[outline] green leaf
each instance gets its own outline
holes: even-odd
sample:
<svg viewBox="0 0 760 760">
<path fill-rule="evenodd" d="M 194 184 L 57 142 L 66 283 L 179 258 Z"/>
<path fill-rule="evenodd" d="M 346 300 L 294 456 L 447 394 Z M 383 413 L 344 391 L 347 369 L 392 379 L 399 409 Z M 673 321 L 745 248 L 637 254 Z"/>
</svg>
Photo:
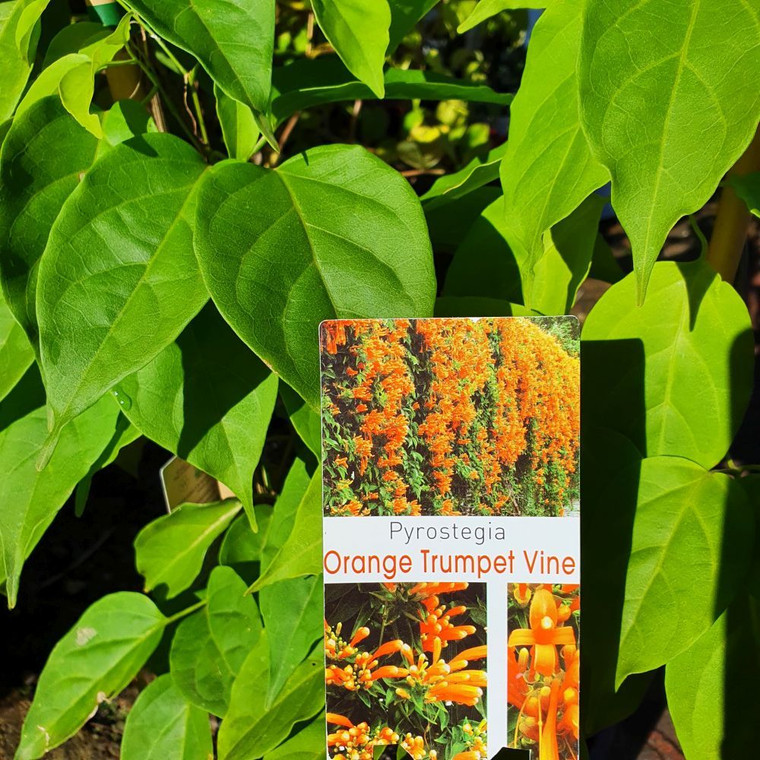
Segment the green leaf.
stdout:
<svg viewBox="0 0 760 760">
<path fill-rule="evenodd" d="M 730 602 L 738 583 L 747 572 L 754 538 L 754 518 L 744 491 L 731 477 L 711 472 L 688 460 L 670 456 L 644 459 L 642 463 L 626 580 L 616 677 L 616 687 L 630 674 L 656 669 L 687 649 L 707 630 Z"/>
<path fill-rule="evenodd" d="M 295 670 L 282 689 L 271 698 L 267 699 L 269 679 L 270 653 L 268 633 L 265 629 L 256 645 L 249 653 L 233 685 L 228 712 L 218 734 L 218 752 L 220 760 L 243 760 L 261 757 L 278 746 L 290 733 L 295 724 L 316 714 L 324 706 L 324 665 L 321 650 L 314 652 Z"/>
<path fill-rule="evenodd" d="M 433 248 L 436 253 L 454 253 L 464 240 L 472 227 L 488 206 L 503 197 L 499 188 L 494 186 L 482 186 L 451 200 L 445 200 L 441 203 L 427 204 L 423 207 Z"/>
<path fill-rule="evenodd" d="M 390 39 L 391 11 L 388 0 L 374 0 L 370 3 L 357 3 L 352 0 L 312 0 L 312 7 L 318 24 L 348 69 L 380 98 L 384 96 L 383 66 Z"/>
<path fill-rule="evenodd" d="M 99 22 L 80 21 L 66 25 L 55 35 L 46 49 L 41 69 L 46 69 L 55 61 L 69 54 L 78 52 L 83 48 L 108 36 L 112 31 Z"/>
<path fill-rule="evenodd" d="M 527 306 L 543 314 L 550 315 L 567 313 L 574 303 L 578 289 L 589 272 L 597 238 L 601 211 L 607 201 L 603 196 L 593 194 L 565 219 L 559 222 L 544 235 L 544 253 L 535 264 L 532 276 L 526 284 L 524 301 Z"/>
<path fill-rule="evenodd" d="M 94 92 L 94 79 L 98 71 L 110 62 L 128 41 L 131 17 L 124 16 L 115 30 L 106 36 L 92 39 L 76 53 L 69 53 L 56 60 L 41 72 L 32 84 L 17 108 L 17 116 L 22 114 L 35 103 L 41 99 L 57 93 L 63 105 L 79 124 L 100 140 L 103 134 L 99 116 L 90 113 L 90 107 Z"/>
<path fill-rule="evenodd" d="M 299 504 L 292 523 L 292 529 L 286 539 L 276 551 L 254 584 L 250 587 L 250 591 L 258 591 L 279 580 L 317 574 L 321 573 L 321 523 L 322 519 L 321 496 L 321 474 L 319 469 L 312 478 Z M 276 526 L 272 525 L 270 529 L 270 536 L 274 537 L 273 530 Z M 280 518 L 275 507 L 275 520 Z M 270 545 L 277 545 L 273 540 Z"/>
<path fill-rule="evenodd" d="M 4 474 L 0 482 L 0 545 L 3 549 L 0 576 L 5 577 L 9 607 L 15 605 L 22 566 L 76 485 L 88 472 L 92 463 L 97 459 L 113 435 L 119 409 L 108 399 L 102 400 L 74 421 L 61 437 L 59 447 L 44 470 L 37 471 L 35 462 L 47 436 L 47 416 L 44 393 L 36 367 L 32 367 L 0 405 L 0 418 L 3 422 L 0 432 L 0 471 Z"/>
<path fill-rule="evenodd" d="M 637 282 L 631 274 L 610 288 L 589 313 L 583 332 L 584 341 L 600 341 L 600 355 L 585 387 L 595 399 L 595 421 L 627 435 L 645 456 L 671 455 L 689 458 L 707 468 L 716 465 L 725 454 L 740 424 L 751 392 L 753 373 L 753 345 L 749 316 L 741 297 L 703 261 L 684 264 L 661 262 L 654 267 L 646 303 L 636 306 Z M 643 409 L 630 400 L 640 398 L 643 384 Z M 609 351 L 605 353 L 603 341 L 609 342 Z"/>
<path fill-rule="evenodd" d="M 208 715 L 202 710 L 186 701 L 168 673 L 154 680 L 141 692 L 127 716 L 119 755 L 124 760 L 208 760 L 213 757 L 212 741 Z"/>
<path fill-rule="evenodd" d="M 347 70 L 338 57 L 325 55 L 317 59 L 300 59 L 286 66 L 276 68 L 273 73 L 273 90 L 272 113 L 279 124 L 297 111 L 320 105 L 359 99 L 376 99 L 376 94 L 365 84 L 355 79 Z M 425 99 L 432 100 L 456 99 L 465 101 L 508 105 L 512 99 L 512 94 L 498 93 L 488 86 L 422 70 L 406 69 L 389 69 L 384 73 L 385 98 L 403 100 Z"/>
<path fill-rule="evenodd" d="M 314 576 L 286 579 L 262 588 L 259 596 L 262 618 L 270 640 L 270 671 L 269 698 L 277 694 L 298 665 L 302 662 L 317 640 L 322 638 L 323 605 L 322 576 Z"/>
<path fill-rule="evenodd" d="M 66 199 L 78 185 L 83 174 L 93 163 L 99 142 L 71 117 L 56 97 L 48 97 L 34 104 L 22 115 L 15 118 L 0 153 L 0 271 L 5 298 L 14 316 L 25 331 L 34 348 L 38 349 L 38 331 L 35 304 L 38 264 L 47 242 L 50 230 Z"/>
<path fill-rule="evenodd" d="M 507 142 L 489 151 L 485 156 L 477 156 L 459 171 L 439 177 L 421 198 L 426 213 L 438 206 L 465 195 L 499 178 L 500 165 L 507 149 Z"/>
<path fill-rule="evenodd" d="M 760 66 L 760 17 L 756 5 L 735 0 L 714 0 L 708 3 L 679 0 L 664 5 L 650 0 L 633 5 L 627 0 L 588 0 L 584 7 L 583 36 L 578 65 L 582 122 L 597 159 L 607 166 L 612 177 L 612 204 L 632 244 L 638 299 L 642 301 L 652 268 L 669 232 L 678 219 L 703 207 L 725 173 L 746 149 L 756 130 L 760 114 L 760 93 L 752 81 Z M 642 34 L 656 24 L 656 44 L 641 44 Z"/>
<path fill-rule="evenodd" d="M 439 0 L 389 0 L 391 19 L 389 30 L 389 43 L 386 53 L 389 57 L 394 52 L 405 36 L 411 32 L 419 21 L 437 4 Z"/>
<path fill-rule="evenodd" d="M 147 437 L 225 484 L 237 495 L 254 525 L 252 482 L 254 470 L 258 463 L 277 396 L 277 379 L 233 332 L 219 315 L 213 304 L 207 304 L 176 340 L 141 370 L 121 381 L 117 387 L 119 397 L 130 400 L 123 407 L 124 413 Z"/>
<path fill-rule="evenodd" d="M 757 742 L 755 700 L 747 692 L 760 678 L 760 613 L 757 599 L 741 593 L 707 632 L 687 650 L 668 663 L 665 672 L 665 684 L 669 707 L 679 741 L 690 760 L 749 757 L 754 754 Z"/>
<path fill-rule="evenodd" d="M 457 29 L 457 32 L 461 34 L 466 32 L 490 18 L 504 11 L 509 10 L 528 8 L 535 9 L 542 9 L 552 4 L 550 0 L 480 0 L 472 12 L 466 19 Z"/>
<path fill-rule="evenodd" d="M 516 302 L 523 301 L 519 266 L 506 240 L 508 232 L 504 214 L 504 199 L 500 196 L 481 212 L 456 250 L 448 269 L 443 290 L 443 296 L 474 296 Z"/>
<path fill-rule="evenodd" d="M 39 33 L 39 18 L 48 4 L 48 0 L 11 0 L 13 1 L 0 3 L 0 77 L 3 85 L 0 89 L 0 123 L 12 116 L 19 99 L 23 93 L 34 61 Z"/>
<path fill-rule="evenodd" d="M 121 592 L 106 596 L 91 605 L 75 625 L 54 647 L 40 676 L 33 702 L 24 722 L 20 743 L 15 756 L 15 760 L 34 760 L 75 734 L 94 712 L 100 702 L 117 694 L 129 683 L 159 643 L 166 620 L 151 600 L 139 593 Z"/>
<path fill-rule="evenodd" d="M 215 84 L 214 93 L 216 104 L 216 109 L 225 144 L 230 158 L 247 161 L 253 154 L 260 136 L 260 131 L 253 111 L 246 105 L 227 95 L 219 86 Z"/>
<path fill-rule="evenodd" d="M 175 596 L 190 586 L 200 571 L 207 551 L 216 538 L 221 535 L 242 507 L 237 500 L 232 499 L 210 504 L 184 504 L 168 514 L 160 517 L 145 526 L 135 539 L 136 563 L 138 571 L 146 578 L 145 590 L 149 591 L 161 584 L 166 584 L 168 598 Z"/>
<path fill-rule="evenodd" d="M 109 146 L 114 146 L 140 135 L 158 131 L 154 122 L 145 108 L 138 101 L 130 100 L 121 100 L 113 104 L 111 108 L 102 114 L 101 125 L 103 132 L 103 138 L 99 147 L 99 153 L 107 150 Z"/>
<path fill-rule="evenodd" d="M 280 394 L 290 420 L 297 433 L 307 446 L 317 457 L 321 456 L 321 418 L 294 390 L 283 382 L 280 386 Z"/>
<path fill-rule="evenodd" d="M 728 180 L 738 196 L 744 201 L 748 208 L 755 216 L 760 217 L 760 171 L 743 176 L 735 176 Z"/>
<path fill-rule="evenodd" d="M 190 702 L 219 717 L 226 716 L 233 682 L 248 652 L 255 646 L 261 635 L 261 622 L 257 605 L 252 597 L 246 594 L 246 585 L 230 567 L 218 566 L 211 572 L 207 593 L 207 604 L 203 609 L 184 620 L 177 629 L 170 651 L 171 672 L 176 685 Z"/>
<path fill-rule="evenodd" d="M 274 509 L 266 503 L 253 507 L 256 514 L 257 532 L 253 532 L 250 522 L 246 516 L 241 516 L 235 520 L 225 534 L 219 549 L 219 560 L 221 564 L 236 566 L 261 562 L 261 553 L 269 529 L 269 525 Z"/>
<path fill-rule="evenodd" d="M 319 408 L 319 358 L 316 338 L 318 325 L 324 318 L 370 316 L 421 316 L 432 313 L 435 283 L 429 239 L 420 204 L 411 187 L 397 172 L 362 148 L 336 145 L 321 147 L 289 159 L 275 171 L 236 162 L 224 162 L 215 166 L 201 185 L 196 235 L 196 250 L 209 292 L 225 319 L 250 347 L 314 408 Z"/>
<path fill-rule="evenodd" d="M 259 112 L 266 112 L 269 105 L 274 44 L 275 0 L 229 0 L 222 5 L 215 0 L 196 0 L 190 5 L 184 0 L 129 0 L 129 5 L 141 15 L 160 36 L 195 56 L 199 60 L 216 84 L 230 97 Z"/>
<path fill-rule="evenodd" d="M 197 268 L 192 247 L 195 194 L 193 190 L 204 170 L 203 160 L 187 143 L 167 134 L 148 134 L 108 150 L 96 163 L 65 204 L 52 229 L 39 269 L 37 303 L 40 334 L 41 364 L 53 417 L 51 447 L 63 426 L 124 378 L 142 367 L 176 338 L 208 298 Z"/>
<path fill-rule="evenodd" d="M 512 104 L 508 143 L 501 167 L 501 177 L 505 200 L 505 214 L 511 228 L 509 242 L 518 259 L 527 262 L 523 268 L 523 283 L 529 282 L 533 266 L 543 254 L 543 234 L 573 211 L 592 192 L 607 181 L 607 171 L 593 156 L 581 127 L 575 71 L 581 36 L 581 5 L 571 0 L 557 0 L 539 19 L 532 35 L 525 69 L 519 90 Z"/>
<path fill-rule="evenodd" d="M 22 328 L 14 318 L 4 298 L 0 295 L 0 402 L 20 380 L 34 360 L 34 352 Z"/>
<path fill-rule="evenodd" d="M 322 760 L 325 756 L 325 716 L 322 712 L 304 728 L 281 744 L 275 749 L 265 755 L 263 760 Z"/>
</svg>

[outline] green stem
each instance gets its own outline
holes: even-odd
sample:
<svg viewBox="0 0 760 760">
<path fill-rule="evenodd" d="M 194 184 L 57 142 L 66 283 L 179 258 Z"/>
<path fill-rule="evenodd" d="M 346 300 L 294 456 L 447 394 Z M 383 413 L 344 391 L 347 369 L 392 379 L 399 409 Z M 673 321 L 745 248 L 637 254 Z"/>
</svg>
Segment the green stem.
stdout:
<svg viewBox="0 0 760 760">
<path fill-rule="evenodd" d="M 167 626 L 189 615 L 205 606 L 207 604 L 207 600 L 202 600 L 176 613 L 167 618 L 166 617 L 165 625 Z"/>
<path fill-rule="evenodd" d="M 200 133 L 201 139 L 204 144 L 209 145 L 209 139 L 206 125 L 197 89 L 195 86 L 197 66 L 192 69 L 186 80 L 190 90 L 194 109 Z"/>
</svg>

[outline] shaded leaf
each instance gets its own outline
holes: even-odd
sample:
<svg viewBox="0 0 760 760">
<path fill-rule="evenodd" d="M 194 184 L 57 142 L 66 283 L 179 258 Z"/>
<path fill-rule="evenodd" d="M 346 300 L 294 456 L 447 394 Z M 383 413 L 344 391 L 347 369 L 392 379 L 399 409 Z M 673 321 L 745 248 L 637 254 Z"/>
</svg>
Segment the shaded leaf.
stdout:
<svg viewBox="0 0 760 760">
<path fill-rule="evenodd" d="M 484 21 L 506 10 L 510 10 L 526 8 L 539 9 L 545 8 L 551 4 L 551 0 L 479 0 L 471 14 L 459 26 L 457 30 L 460 34 L 468 31 Z"/>
<path fill-rule="evenodd" d="M 391 21 L 391 12 L 388 0 L 375 0 L 371 3 L 357 4 L 351 0 L 312 0 L 312 6 L 317 22 L 327 38 L 350 71 L 379 97 L 383 97 L 384 91 L 383 68 L 387 49 L 390 41 L 389 32 Z"/>
<path fill-rule="evenodd" d="M 218 717 L 224 717 L 227 711 L 233 682 L 245 656 L 256 645 L 261 633 L 261 624 L 258 609 L 253 597 L 245 595 L 246 585 L 231 568 L 220 566 L 212 570 L 207 593 L 207 605 L 180 623 L 175 634 L 170 651 L 170 668 L 176 685 L 190 702 Z"/>
<path fill-rule="evenodd" d="M 154 680 L 141 692 L 127 716 L 119 755 L 124 760 L 208 760 L 213 757 L 212 739 L 207 713 L 186 701 L 168 673 Z"/>
<path fill-rule="evenodd" d="M 642 460 L 630 555 L 628 561 L 616 677 L 616 686 L 629 674 L 651 670 L 664 664 L 687 649 L 707 630 L 726 607 L 736 592 L 737 584 L 747 572 L 754 538 L 754 519 L 745 494 L 739 485 L 726 475 L 711 472 L 688 460 L 670 456 Z"/>
<path fill-rule="evenodd" d="M 734 684 L 755 684 L 760 676 L 760 611 L 757 600 L 746 594 L 740 594 L 717 621 L 690 648 L 668 663 L 665 672 L 665 686 L 670 710 L 679 741 L 690 760 L 748 757 L 754 753 L 757 741 L 754 702 L 741 688 L 734 688 Z"/>
<path fill-rule="evenodd" d="M 32 367 L 0 405 L 0 469 L 4 474 L 0 481 L 0 544 L 2 548 L 2 562 L 0 576 L 5 577 L 9 606 L 15 605 L 22 566 L 79 481 L 86 475 L 113 435 L 119 409 L 106 397 L 74 421 L 62 436 L 57 450 L 44 470 L 38 471 L 35 464 L 47 436 L 47 413 L 44 393 L 36 367 Z"/>
<path fill-rule="evenodd" d="M 694 212 L 706 203 L 722 178 L 746 148 L 755 133 L 760 115 L 760 93 L 751 80 L 760 66 L 760 12 L 755 5 L 734 0 L 715 0 L 705 3 L 682 0 L 665 4 L 648 1 L 632 5 L 626 0 L 590 0 L 584 5 L 583 36 L 578 65 L 582 121 L 595 155 L 608 168 L 612 178 L 612 204 L 631 241 L 639 301 L 643 296 L 655 261 L 672 227 L 681 216 Z M 656 44 L 641 44 L 642 30 L 650 29 L 656 23 Z"/>
<path fill-rule="evenodd" d="M 22 377 L 34 360 L 34 352 L 22 328 L 14 318 L 4 298 L 0 295 L 0 401 L 4 398 Z"/>
<path fill-rule="evenodd" d="M 298 506 L 293 522 L 292 529 L 285 541 L 262 571 L 260 576 L 249 590 L 256 591 L 279 580 L 307 575 L 315 575 L 321 573 L 321 521 L 322 517 L 321 500 L 321 474 L 318 470 L 312 479 Z"/>
<path fill-rule="evenodd" d="M 440 0 L 389 0 L 391 19 L 389 30 L 389 43 L 386 55 L 391 56 L 405 36 L 411 32 L 419 21 L 437 4 Z"/>
<path fill-rule="evenodd" d="M 89 607 L 76 624 L 54 647 L 40 676 L 33 702 L 24 722 L 20 743 L 15 756 L 16 760 L 34 760 L 75 734 L 94 712 L 100 702 L 117 694 L 130 682 L 159 643 L 166 620 L 150 599 L 140 594 L 129 592 L 119 592 L 102 598 Z"/>
<path fill-rule="evenodd" d="M 64 425 L 89 406 L 123 378 L 145 365 L 174 339 L 208 299 L 193 254 L 194 187 L 204 170 L 203 160 L 188 144 L 168 134 L 148 134 L 107 150 L 68 199 L 52 229 L 39 270 L 37 300 L 42 368 L 53 418 L 51 447 Z"/>
<path fill-rule="evenodd" d="M 642 353 L 611 356 L 602 348 L 589 379 L 595 399 L 595 423 L 615 429 L 628 436 L 645 456 L 671 455 L 689 458 L 705 467 L 712 467 L 725 455 L 744 414 L 752 386 L 753 368 L 753 349 L 748 311 L 740 296 L 703 261 L 685 264 L 659 262 L 653 270 L 647 301 L 640 307 L 636 305 L 637 282 L 632 274 L 610 287 L 591 311 L 584 326 L 583 340 L 606 342 L 640 341 Z M 642 381 L 645 413 L 629 400 L 640 396 Z"/>
<path fill-rule="evenodd" d="M 304 728 L 281 744 L 275 749 L 265 755 L 263 760 L 321 760 L 325 755 L 325 714 L 320 714 Z"/>
<path fill-rule="evenodd" d="M 307 446 L 317 457 L 321 457 L 321 423 L 320 416 L 292 389 L 283 382 L 280 386 L 280 394 L 291 422 L 299 436 Z"/>
<path fill-rule="evenodd" d="M 276 68 L 273 73 L 273 92 L 272 111 L 276 121 L 281 122 L 297 111 L 323 104 L 360 99 L 373 99 L 377 97 L 367 85 L 355 79 L 345 67 L 337 56 L 321 56 L 320 58 L 297 60 L 286 66 Z M 384 73 L 385 99 L 390 100 L 426 99 L 433 100 L 453 99 L 507 105 L 512 99 L 512 95 L 498 93 L 488 86 L 459 79 L 428 71 L 409 69 L 389 69 Z"/>
<path fill-rule="evenodd" d="M 436 299 L 435 317 L 464 317 L 511 316 L 537 316 L 536 312 L 532 311 L 521 304 L 516 304 L 494 298 L 471 296 L 447 296 Z"/>
<path fill-rule="evenodd" d="M 322 576 L 314 576 L 287 579 L 262 588 L 259 597 L 261 612 L 270 643 L 270 670 L 269 693 L 270 698 L 278 693 L 297 666 L 302 662 L 317 640 L 322 639 L 323 603 Z"/>
<path fill-rule="evenodd" d="M 225 143 L 230 158 L 247 161 L 253 154 L 260 135 L 260 131 L 253 112 L 248 106 L 227 95 L 219 86 L 215 84 L 214 91 L 217 114 Z"/>
<path fill-rule="evenodd" d="M 129 4 L 164 38 L 196 57 L 212 78 L 227 95 L 259 112 L 266 112 L 269 105 L 274 44 L 275 0 L 230 0 L 221 5 L 215 0 L 196 0 L 190 5 L 183 0 L 129 0 Z"/>
<path fill-rule="evenodd" d="M 277 396 L 277 379 L 233 332 L 219 315 L 213 304 L 207 304 L 175 341 L 138 372 L 122 380 L 117 387 L 119 396 L 130 400 L 123 408 L 124 413 L 147 437 L 225 484 L 239 497 L 254 525 L 252 482 L 254 470 L 258 463 Z"/>
<path fill-rule="evenodd" d="M 260 757 L 278 746 L 289 734 L 295 724 L 316 714 L 324 704 L 324 665 L 321 651 L 314 652 L 298 666 L 279 693 L 267 700 L 269 678 L 270 656 L 268 634 L 265 630 L 243 664 L 240 672 L 233 685 L 229 709 L 218 735 L 218 752 L 220 760 L 241 760 Z"/>
<path fill-rule="evenodd" d="M 429 239 L 421 207 L 411 187 L 397 172 L 362 148 L 336 145 L 321 147 L 289 159 L 275 171 L 236 162 L 223 162 L 212 168 L 200 190 L 195 246 L 206 283 L 219 311 L 245 342 L 316 410 L 319 403 L 319 360 L 316 336 L 319 323 L 325 318 L 368 316 L 421 316 L 432 311 L 435 283 Z"/>
<path fill-rule="evenodd" d="M 183 504 L 173 511 L 154 520 L 143 528 L 135 539 L 136 564 L 138 570 L 145 578 L 145 590 L 149 591 L 162 584 L 167 585 L 167 596 L 171 598 L 191 586 L 201 569 L 206 553 L 216 538 L 221 535 L 241 508 L 240 503 L 234 499 L 208 504 Z"/>
</svg>

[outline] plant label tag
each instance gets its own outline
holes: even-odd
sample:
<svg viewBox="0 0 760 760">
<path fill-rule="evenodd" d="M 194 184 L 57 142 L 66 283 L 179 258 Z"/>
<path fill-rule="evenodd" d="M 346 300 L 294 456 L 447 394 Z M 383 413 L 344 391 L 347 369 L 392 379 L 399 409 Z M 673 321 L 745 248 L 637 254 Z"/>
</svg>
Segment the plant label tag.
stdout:
<svg viewBox="0 0 760 760">
<path fill-rule="evenodd" d="M 336 760 L 372 760 L 410 757 L 416 760 L 487 760 L 510 748 L 537 760 L 576 760 L 579 752 L 580 492 L 579 472 L 580 390 L 578 323 L 574 317 L 329 320 L 320 326 L 327 743 L 327 756 Z"/>
<path fill-rule="evenodd" d="M 229 488 L 212 477 L 184 460 L 175 456 L 170 459 L 160 470 L 160 476 L 167 512 L 171 512 L 180 505 L 186 503 L 193 503 L 202 504 L 214 502 L 235 496 Z"/>
</svg>

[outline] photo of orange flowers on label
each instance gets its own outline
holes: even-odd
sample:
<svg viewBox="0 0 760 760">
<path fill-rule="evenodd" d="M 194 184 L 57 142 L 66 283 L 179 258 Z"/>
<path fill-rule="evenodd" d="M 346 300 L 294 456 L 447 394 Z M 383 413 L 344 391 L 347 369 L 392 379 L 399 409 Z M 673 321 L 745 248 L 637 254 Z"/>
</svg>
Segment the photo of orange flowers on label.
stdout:
<svg viewBox="0 0 760 760">
<path fill-rule="evenodd" d="M 486 757 L 486 718 L 484 696 L 487 686 L 486 604 L 484 584 L 432 582 L 412 584 L 329 584 L 325 591 L 325 637 L 328 739 L 329 757 L 339 760 L 370 760 L 385 756 L 379 748 L 392 747 L 387 757 L 410 756 L 415 760 L 479 760 Z"/>
<path fill-rule="evenodd" d="M 320 326 L 321 363 L 322 483 L 327 758 L 335 760 L 489 760 L 510 749 L 534 760 L 578 760 L 580 577 L 580 349 L 575 317 L 461 318 L 330 320 Z"/>
<path fill-rule="evenodd" d="M 324 503 L 325 515 L 559 515 L 578 507 L 579 369 L 577 322 L 574 318 L 484 318 L 480 319 L 334 320 L 323 323 L 321 331 Z"/>
<path fill-rule="evenodd" d="M 580 588 L 576 585 L 529 584 L 509 584 L 508 593 L 508 722 L 512 748 L 531 750 L 532 760 L 576 760 L 579 753 L 579 702 L 580 650 L 579 646 Z"/>
</svg>

